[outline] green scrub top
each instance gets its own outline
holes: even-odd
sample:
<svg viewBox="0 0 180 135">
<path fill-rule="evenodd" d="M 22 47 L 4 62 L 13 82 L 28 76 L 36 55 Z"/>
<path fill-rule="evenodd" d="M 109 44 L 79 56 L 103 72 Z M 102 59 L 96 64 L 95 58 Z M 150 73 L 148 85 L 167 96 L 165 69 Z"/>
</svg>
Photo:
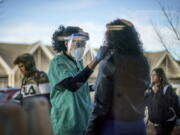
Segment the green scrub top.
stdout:
<svg viewBox="0 0 180 135">
<path fill-rule="evenodd" d="M 72 92 L 68 90 L 61 85 L 59 83 L 66 78 L 76 76 L 79 72 L 83 70 L 83 65 L 82 61 L 77 61 L 77 65 L 80 70 L 78 71 L 76 66 L 67 56 L 62 53 L 60 53 L 60 54 L 54 57 L 51 62 L 49 70 L 48 75 L 52 90 L 50 94 L 50 100 L 52 105 L 51 112 L 51 116 L 53 128 L 55 135 L 83 135 L 87 127 L 89 116 L 91 112 L 92 108 L 87 82 L 75 92 Z"/>
</svg>

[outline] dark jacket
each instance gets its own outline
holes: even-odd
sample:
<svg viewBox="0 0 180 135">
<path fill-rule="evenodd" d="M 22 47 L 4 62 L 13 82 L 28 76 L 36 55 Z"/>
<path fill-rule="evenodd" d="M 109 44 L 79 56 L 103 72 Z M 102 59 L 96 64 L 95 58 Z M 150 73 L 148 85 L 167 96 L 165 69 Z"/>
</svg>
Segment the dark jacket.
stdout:
<svg viewBox="0 0 180 135">
<path fill-rule="evenodd" d="M 87 135 L 100 135 L 101 127 L 106 120 L 120 120 L 127 121 L 142 120 L 144 116 L 144 110 L 145 106 L 144 101 L 144 92 L 148 87 L 150 83 L 149 68 L 148 62 L 144 56 L 122 55 L 116 55 L 111 56 L 107 56 L 105 60 L 102 61 L 96 83 L 96 91 L 95 98 L 94 109 L 90 118 L 89 125 L 87 129 Z"/>
<path fill-rule="evenodd" d="M 160 90 L 156 93 L 153 92 L 151 88 L 148 89 L 146 93 L 147 104 L 148 108 L 149 120 L 154 123 L 159 124 L 169 124 L 173 123 L 173 120 L 175 123 L 176 118 L 179 117 L 180 117 L 180 110 L 178 100 L 178 98 L 176 94 L 171 85 L 167 85 L 167 88 L 165 92 L 164 89 L 165 91 L 164 87 L 166 86 L 160 88 Z M 177 115 L 176 116 L 176 117 L 173 116 Z"/>
</svg>

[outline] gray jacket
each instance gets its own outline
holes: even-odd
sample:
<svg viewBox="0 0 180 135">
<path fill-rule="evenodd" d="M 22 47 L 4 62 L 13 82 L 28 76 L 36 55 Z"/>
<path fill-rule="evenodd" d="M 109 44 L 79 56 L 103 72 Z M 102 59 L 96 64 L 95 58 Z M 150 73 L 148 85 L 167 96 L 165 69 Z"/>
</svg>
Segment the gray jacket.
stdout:
<svg viewBox="0 0 180 135">
<path fill-rule="evenodd" d="M 111 55 L 113 56 L 108 56 L 102 61 L 96 83 L 96 89 L 95 98 L 94 109 L 90 118 L 89 125 L 87 129 L 87 135 L 96 135 L 100 134 L 101 127 L 106 120 L 120 120 L 127 121 L 142 120 L 144 116 L 144 110 L 145 106 L 144 99 L 144 92 L 148 87 L 150 83 L 150 79 L 149 66 L 147 61 L 145 57 L 140 55 L 141 56 L 123 55 Z"/>
</svg>

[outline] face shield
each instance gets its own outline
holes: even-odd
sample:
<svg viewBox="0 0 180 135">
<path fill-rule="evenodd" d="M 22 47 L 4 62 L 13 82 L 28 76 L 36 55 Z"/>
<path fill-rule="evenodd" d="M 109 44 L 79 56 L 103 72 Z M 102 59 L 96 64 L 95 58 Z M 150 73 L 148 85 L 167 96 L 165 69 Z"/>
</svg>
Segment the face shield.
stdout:
<svg viewBox="0 0 180 135">
<path fill-rule="evenodd" d="M 72 57 L 73 57 L 78 61 L 82 60 L 82 59 L 88 50 L 89 49 L 88 45 L 89 47 L 88 39 L 89 41 L 89 34 L 84 32 L 79 32 L 81 33 L 76 33 L 71 35 L 71 36 L 68 37 L 68 53 L 70 53 Z"/>
</svg>

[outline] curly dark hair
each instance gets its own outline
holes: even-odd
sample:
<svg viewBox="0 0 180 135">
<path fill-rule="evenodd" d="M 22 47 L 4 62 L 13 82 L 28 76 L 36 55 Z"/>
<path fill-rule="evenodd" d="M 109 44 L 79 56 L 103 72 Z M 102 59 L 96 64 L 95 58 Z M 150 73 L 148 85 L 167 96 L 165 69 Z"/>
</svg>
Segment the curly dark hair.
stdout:
<svg viewBox="0 0 180 135">
<path fill-rule="evenodd" d="M 53 49 L 58 52 L 64 51 L 68 50 L 67 49 L 65 45 L 65 41 L 59 41 L 57 38 L 60 36 L 69 36 L 74 33 L 76 33 L 82 30 L 80 27 L 70 26 L 66 27 L 66 28 L 62 25 L 60 25 L 60 26 L 54 33 L 52 37 L 52 39 Z"/>
<path fill-rule="evenodd" d="M 108 45 L 110 49 L 112 49 L 116 52 L 120 54 L 126 54 L 130 55 L 130 54 L 134 55 L 138 55 L 143 54 L 142 44 L 139 38 L 139 36 L 134 27 L 132 23 L 126 20 L 122 19 L 117 19 L 111 22 L 106 25 L 107 27 L 109 26 L 118 25 L 123 26 L 123 29 L 121 30 L 109 30 L 107 29 L 106 33 L 107 45 Z"/>
</svg>

